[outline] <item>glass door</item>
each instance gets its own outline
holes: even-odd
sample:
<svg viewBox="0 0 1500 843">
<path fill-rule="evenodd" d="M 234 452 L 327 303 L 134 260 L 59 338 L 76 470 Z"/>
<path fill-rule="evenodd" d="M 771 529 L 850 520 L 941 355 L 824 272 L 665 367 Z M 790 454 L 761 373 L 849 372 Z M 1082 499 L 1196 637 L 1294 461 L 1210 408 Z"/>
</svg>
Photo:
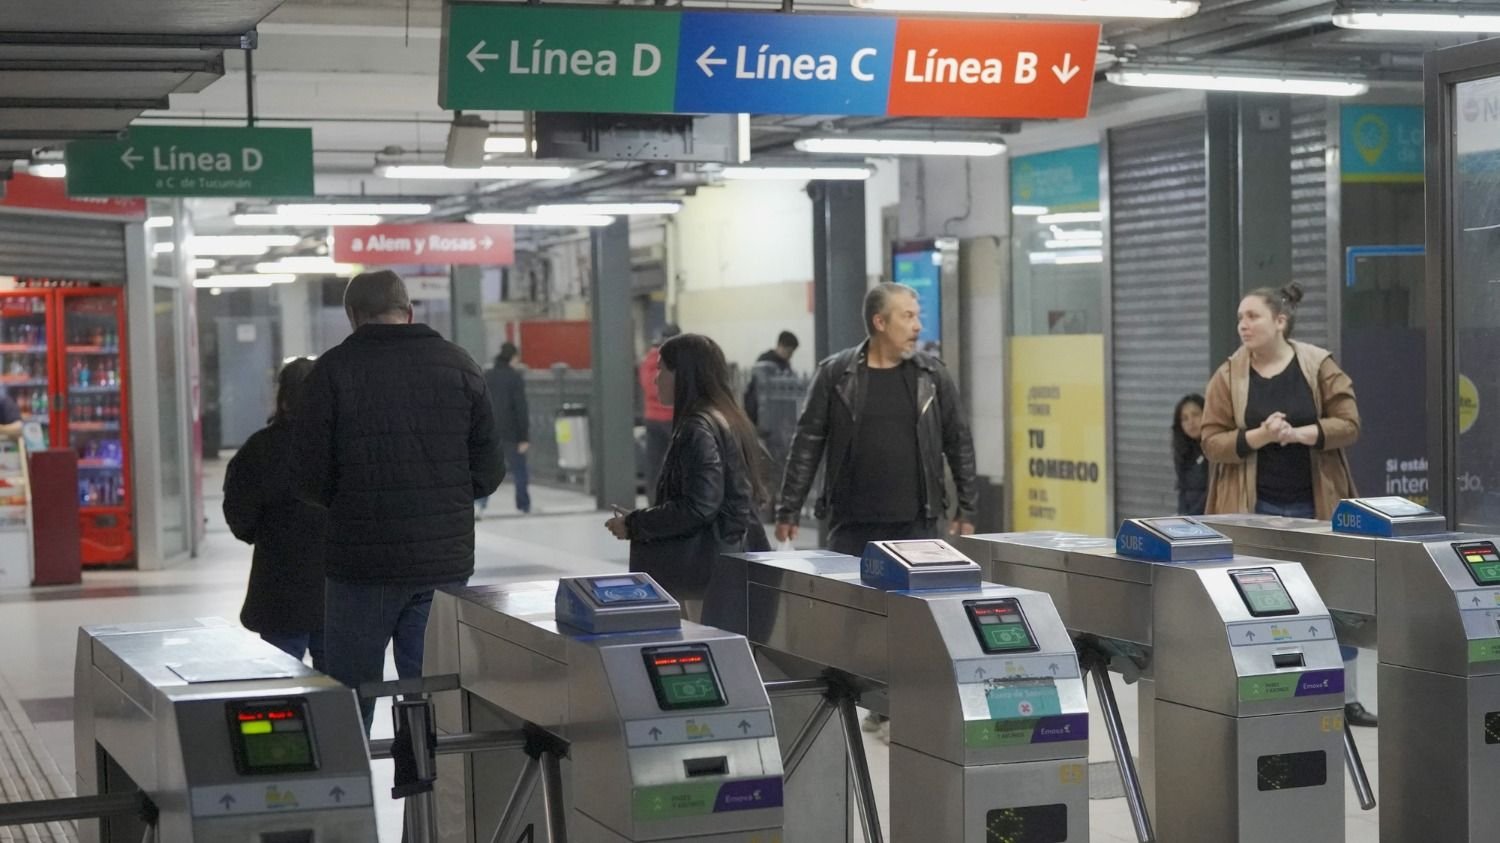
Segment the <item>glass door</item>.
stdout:
<svg viewBox="0 0 1500 843">
<path fill-rule="evenodd" d="M 128 424 L 125 351 L 122 290 L 116 288 L 61 291 L 60 327 L 64 352 L 61 371 L 66 392 L 65 446 L 75 449 L 79 458 L 79 497 L 83 519 L 83 554 L 85 563 L 106 564 L 130 561 L 133 551 L 130 524 L 131 501 L 128 450 Z"/>
<path fill-rule="evenodd" d="M 48 328 L 51 297 L 43 291 L 0 291 L 0 387 L 18 405 L 23 422 L 36 422 L 43 430 L 43 442 L 53 443 L 53 422 L 56 399 L 60 391 L 52 381 L 53 366 L 48 351 Z"/>
</svg>

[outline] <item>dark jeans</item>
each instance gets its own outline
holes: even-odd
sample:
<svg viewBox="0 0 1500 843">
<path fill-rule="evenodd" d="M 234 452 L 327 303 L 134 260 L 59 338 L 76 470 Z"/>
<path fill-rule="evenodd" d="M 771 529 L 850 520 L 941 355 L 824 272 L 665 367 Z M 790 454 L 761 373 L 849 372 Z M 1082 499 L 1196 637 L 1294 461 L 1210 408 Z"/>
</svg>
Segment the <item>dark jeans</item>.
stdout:
<svg viewBox="0 0 1500 843">
<path fill-rule="evenodd" d="M 827 542 L 829 550 L 846 555 L 861 557 L 867 544 L 873 541 L 938 538 L 937 520 L 920 519 L 912 522 L 854 523 L 837 524 L 832 527 Z"/>
<path fill-rule="evenodd" d="M 363 683 L 382 681 L 386 646 L 394 640 L 396 669 L 400 679 L 422 676 L 425 634 L 433 591 L 440 587 L 465 585 L 466 580 L 440 586 L 348 583 L 327 580 L 325 594 L 324 646 L 328 675 L 356 691 Z M 375 702 L 360 698 L 360 706 L 366 732 L 371 728 Z"/>
<path fill-rule="evenodd" d="M 1282 517 L 1311 519 L 1315 517 L 1315 504 L 1311 501 L 1299 502 L 1292 504 L 1282 505 L 1270 503 L 1263 500 L 1257 500 L 1255 507 L 1255 513 L 1265 515 Z"/>
<path fill-rule="evenodd" d="M 302 660 L 306 654 L 311 653 L 313 666 L 317 670 L 326 672 L 324 637 L 322 631 L 302 633 L 275 633 L 263 632 L 259 634 L 262 639 L 297 659 Z"/>
<path fill-rule="evenodd" d="M 672 435 L 672 422 L 646 420 L 645 425 L 646 440 L 645 447 L 646 464 L 644 470 L 646 496 L 653 506 L 656 502 L 657 486 L 665 456 L 670 446 Z"/>
<path fill-rule="evenodd" d="M 529 493 L 529 478 L 528 455 L 519 451 L 519 443 L 511 442 L 503 442 L 502 448 L 507 470 L 507 478 L 515 484 L 515 501 L 517 509 L 523 513 L 529 513 L 532 505 Z M 486 509 L 490 495 L 479 499 L 475 502 L 481 511 Z"/>
</svg>

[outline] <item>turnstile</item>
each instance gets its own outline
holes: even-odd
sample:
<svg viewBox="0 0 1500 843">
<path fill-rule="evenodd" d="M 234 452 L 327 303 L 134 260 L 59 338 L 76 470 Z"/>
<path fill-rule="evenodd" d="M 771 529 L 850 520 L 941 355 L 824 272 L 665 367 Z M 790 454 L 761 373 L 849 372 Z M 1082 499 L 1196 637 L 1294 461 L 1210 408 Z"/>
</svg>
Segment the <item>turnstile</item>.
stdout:
<svg viewBox="0 0 1500 843">
<path fill-rule="evenodd" d="M 747 554 L 722 558 L 715 569 L 704 620 L 745 633 L 756 645 L 779 653 L 778 664 L 801 664 L 805 676 L 833 675 L 865 691 L 864 704 L 890 716 L 890 827 L 892 840 L 966 843 L 1017 840 L 1075 843 L 1088 840 L 1088 717 L 1083 678 L 1070 640 L 1046 594 L 980 582 L 979 567 L 942 541 L 873 542 L 862 559 L 819 551 Z M 855 785 L 868 839 L 881 839 L 865 769 Z M 840 712 L 857 772 L 865 765 L 851 698 L 844 698 Z"/>
<path fill-rule="evenodd" d="M 782 838 L 783 768 L 769 701 L 744 637 L 680 620 L 679 605 L 645 574 L 619 574 L 435 593 L 429 622 L 425 673 L 458 673 L 461 691 L 438 701 L 438 727 L 449 733 L 522 727 L 536 737 L 530 752 L 486 752 L 439 760 L 438 792 L 440 833 L 442 840 L 513 843 L 517 838 L 543 840 L 541 829 L 558 825 L 539 812 L 565 812 L 567 838 L 574 843 L 615 843 L 668 840 L 683 843 L 780 843 Z M 547 787 L 544 800 L 531 800 L 524 773 L 543 752 L 561 789 Z"/>
<path fill-rule="evenodd" d="M 1343 673 L 1330 616 L 1308 576 L 1298 564 L 1234 555 L 1229 540 L 1190 518 L 1126 520 L 1115 540 L 1052 532 L 983 535 L 963 539 L 963 546 L 983 562 L 987 577 L 1050 594 L 1085 659 L 1107 659 L 1111 669 L 1140 684 L 1140 746 L 1142 777 L 1157 836 L 1165 843 L 1268 843 L 1291 840 L 1307 843 L 1344 841 L 1343 754 L 1348 751 L 1342 714 Z"/>
<path fill-rule="evenodd" d="M 1343 501 L 1330 522 L 1257 516 L 1216 516 L 1210 519 L 1220 530 L 1269 557 L 1301 560 L 1313 577 L 1326 583 L 1355 619 L 1370 621 L 1357 629 L 1379 631 L 1373 643 L 1379 659 L 1381 840 L 1390 843 L 1418 840 L 1475 841 L 1492 839 L 1500 823 L 1500 802 L 1489 794 L 1490 785 L 1500 777 L 1500 546 L 1500 536 L 1446 532 L 1446 519 L 1406 499 L 1386 497 Z"/>
<path fill-rule="evenodd" d="M 75 755 L 79 796 L 142 791 L 156 812 L 154 836 L 140 817 L 118 816 L 78 824 L 84 843 L 141 843 L 142 839 L 173 843 L 370 843 L 376 839 L 370 768 L 362 722 L 353 692 L 244 630 L 216 620 L 87 627 L 80 629 L 75 667 Z"/>
</svg>

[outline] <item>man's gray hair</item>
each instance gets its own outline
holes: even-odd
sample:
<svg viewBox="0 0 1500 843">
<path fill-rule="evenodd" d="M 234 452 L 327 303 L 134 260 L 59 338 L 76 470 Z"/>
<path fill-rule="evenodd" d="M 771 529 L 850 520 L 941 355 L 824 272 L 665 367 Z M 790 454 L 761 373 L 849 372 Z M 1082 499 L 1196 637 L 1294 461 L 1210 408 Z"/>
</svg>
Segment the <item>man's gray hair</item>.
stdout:
<svg viewBox="0 0 1500 843">
<path fill-rule="evenodd" d="M 347 285 L 344 296 L 344 307 L 356 326 L 387 315 L 410 310 L 411 304 L 403 279 L 396 273 L 388 269 L 355 275 Z"/>
<path fill-rule="evenodd" d="M 864 301 L 864 317 L 867 334 L 873 336 L 875 329 L 873 320 L 875 316 L 884 314 L 889 310 L 891 298 L 898 295 L 908 295 L 916 299 L 918 293 L 912 288 L 903 284 L 886 282 L 878 284 L 867 292 Z"/>
</svg>

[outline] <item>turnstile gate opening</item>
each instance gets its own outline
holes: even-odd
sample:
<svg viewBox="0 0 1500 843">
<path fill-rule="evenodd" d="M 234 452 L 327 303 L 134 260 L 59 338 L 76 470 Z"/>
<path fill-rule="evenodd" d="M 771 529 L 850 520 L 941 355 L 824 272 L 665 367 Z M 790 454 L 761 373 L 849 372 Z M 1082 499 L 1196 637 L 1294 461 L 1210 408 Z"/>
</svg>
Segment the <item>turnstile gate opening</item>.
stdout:
<svg viewBox="0 0 1500 843">
<path fill-rule="evenodd" d="M 1500 637 L 1500 536 L 1447 532 L 1446 518 L 1404 498 L 1383 497 L 1343 501 L 1329 522 L 1249 516 L 1215 516 L 1207 520 L 1238 543 L 1268 557 L 1298 560 L 1329 595 L 1329 605 L 1346 610 L 1352 621 L 1350 628 L 1363 646 L 1374 646 L 1378 657 L 1378 700 L 1380 712 L 1380 839 L 1385 843 L 1427 840 L 1477 841 L 1492 838 L 1500 823 L 1500 802 L 1487 795 L 1489 786 L 1500 773 Z"/>
<path fill-rule="evenodd" d="M 890 826 L 892 840 L 973 843 L 1015 839 L 1070 843 L 1088 840 L 1087 712 L 1083 676 L 1071 641 L 1046 594 L 980 582 L 979 567 L 943 541 L 873 542 L 862 559 L 819 551 L 743 554 L 720 559 L 705 606 L 705 620 L 738 631 L 786 665 L 813 677 L 833 671 L 864 693 L 869 706 L 890 715 Z M 842 719 L 856 768 L 863 755 L 850 697 Z M 868 840 L 881 840 L 878 822 L 859 798 Z"/>
<path fill-rule="evenodd" d="M 1344 840 L 1342 670 L 1330 616 L 1299 564 L 1235 556 L 1228 540 L 1191 518 L 1127 520 L 1114 540 L 1061 533 L 997 534 L 965 538 L 962 545 L 983 561 L 988 578 L 1051 594 L 1069 633 L 1087 650 L 1140 686 L 1140 771 L 1156 832 L 1165 843 L 1212 840 L 1252 843 L 1291 840 L 1331 843 Z"/>
</svg>

